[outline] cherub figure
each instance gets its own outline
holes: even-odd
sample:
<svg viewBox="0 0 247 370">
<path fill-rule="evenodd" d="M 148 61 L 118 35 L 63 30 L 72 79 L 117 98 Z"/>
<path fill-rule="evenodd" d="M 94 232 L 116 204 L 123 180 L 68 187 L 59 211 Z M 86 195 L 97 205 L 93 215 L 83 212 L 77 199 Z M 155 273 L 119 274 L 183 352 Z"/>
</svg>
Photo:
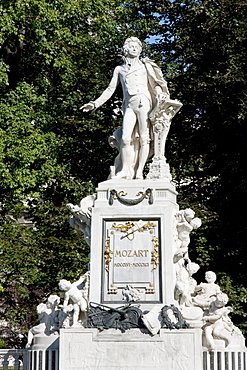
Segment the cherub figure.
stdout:
<svg viewBox="0 0 247 370">
<path fill-rule="evenodd" d="M 190 262 L 180 268 L 177 272 L 175 290 L 175 299 L 178 300 L 180 308 L 188 307 L 193 306 L 192 299 L 192 295 L 194 291 L 196 284 L 196 280 L 191 276 L 194 274 L 199 270 L 200 266 L 197 264 L 190 261 Z"/>
<path fill-rule="evenodd" d="M 215 283 L 216 279 L 216 275 L 213 271 L 208 271 L 205 273 L 205 277 L 206 283 L 202 283 L 195 287 L 195 290 L 196 296 L 192 298 L 193 304 L 200 307 L 204 310 L 208 309 L 210 305 L 211 302 L 215 300 L 217 294 L 221 293 L 221 290 L 219 286 Z"/>
<path fill-rule="evenodd" d="M 194 217 L 195 213 L 192 209 L 188 208 L 187 209 L 179 211 L 176 216 L 177 220 L 178 245 L 181 248 L 187 248 L 190 242 L 190 234 L 193 229 L 198 229 L 201 225 L 201 219 L 197 218 Z"/>
<path fill-rule="evenodd" d="M 27 348 L 31 347 L 32 341 L 34 336 L 40 334 L 46 335 L 55 334 L 58 330 L 57 318 L 59 311 L 57 307 L 60 301 L 60 297 L 56 295 L 50 295 L 48 298 L 46 303 L 42 303 L 37 306 L 37 312 L 39 320 L 39 324 L 31 328 L 28 333 L 28 341 L 26 347 Z"/>
<path fill-rule="evenodd" d="M 50 295 L 48 298 L 46 303 L 47 309 L 50 309 L 50 314 L 49 314 L 51 318 L 51 325 L 52 325 L 51 329 L 54 331 L 59 331 L 58 318 L 59 311 L 58 306 L 60 302 L 60 297 L 56 295 Z"/>
<path fill-rule="evenodd" d="M 228 296 L 223 293 L 219 293 L 214 301 L 210 303 L 209 311 L 208 315 L 204 316 L 203 320 L 205 323 L 203 329 L 208 348 L 211 350 L 215 349 L 215 344 L 214 339 L 222 339 L 226 342 L 226 347 L 228 346 L 232 338 L 232 333 L 234 332 L 235 328 L 232 322 L 228 316 L 228 314 L 234 310 L 230 307 L 225 307 L 228 301 Z"/>
<path fill-rule="evenodd" d="M 74 313 L 73 314 L 73 320 L 72 318 L 73 323 L 72 327 L 78 326 L 79 316 L 80 312 L 86 313 L 88 306 L 87 297 L 83 289 L 79 289 L 80 284 L 81 284 L 88 278 L 89 274 L 90 273 L 86 273 L 77 281 L 73 283 L 69 281 L 64 279 L 60 280 L 59 284 L 59 288 L 60 290 L 65 292 L 64 294 L 64 298 L 63 309 L 66 313 L 67 309 L 68 304 L 69 306 L 69 300 L 73 306 Z"/>
<path fill-rule="evenodd" d="M 32 342 L 34 336 L 39 334 L 48 335 L 52 326 L 52 319 L 50 315 L 50 311 L 47 307 L 45 303 L 42 303 L 37 306 L 37 312 L 39 319 L 39 324 L 31 328 L 28 333 L 28 341 L 25 348 L 29 348 L 31 346 Z"/>
</svg>

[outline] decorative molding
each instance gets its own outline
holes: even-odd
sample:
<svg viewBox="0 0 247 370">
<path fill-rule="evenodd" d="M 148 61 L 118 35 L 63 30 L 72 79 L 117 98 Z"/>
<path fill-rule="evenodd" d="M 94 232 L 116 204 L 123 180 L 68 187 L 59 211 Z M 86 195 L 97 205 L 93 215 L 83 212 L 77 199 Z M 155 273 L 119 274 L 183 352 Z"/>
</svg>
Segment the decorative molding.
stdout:
<svg viewBox="0 0 247 370">
<path fill-rule="evenodd" d="M 109 266 L 112 259 L 113 252 L 111 251 L 110 246 L 110 240 L 109 236 L 106 240 L 104 256 L 105 260 L 105 269 L 109 274 Z"/>
<path fill-rule="evenodd" d="M 143 232 L 149 229 L 155 228 L 156 226 L 155 224 L 149 221 L 146 223 L 143 222 L 145 221 L 140 220 L 136 222 L 127 221 L 125 224 L 121 224 L 113 223 L 111 227 L 122 232 L 126 233 L 125 235 L 120 238 L 122 239 L 126 237 L 130 240 L 133 240 L 134 238 L 134 233 L 138 231 L 139 232 Z"/>
<path fill-rule="evenodd" d="M 109 204 L 112 205 L 113 205 L 114 200 L 118 200 L 121 203 L 125 205 L 130 205 L 130 206 L 139 204 L 140 203 L 145 199 L 148 199 L 148 202 L 150 205 L 153 204 L 153 192 L 151 188 L 149 188 L 144 192 L 138 192 L 137 196 L 140 195 L 142 195 L 140 197 L 136 199 L 132 199 L 124 198 L 125 195 L 128 195 L 122 191 L 118 192 L 114 189 L 111 189 L 110 191 Z"/>
<path fill-rule="evenodd" d="M 159 263 L 159 240 L 155 235 L 152 240 L 154 244 L 154 249 L 151 253 L 151 264 L 155 265 L 154 266 L 152 270 L 151 271 L 155 270 L 158 267 Z"/>
</svg>

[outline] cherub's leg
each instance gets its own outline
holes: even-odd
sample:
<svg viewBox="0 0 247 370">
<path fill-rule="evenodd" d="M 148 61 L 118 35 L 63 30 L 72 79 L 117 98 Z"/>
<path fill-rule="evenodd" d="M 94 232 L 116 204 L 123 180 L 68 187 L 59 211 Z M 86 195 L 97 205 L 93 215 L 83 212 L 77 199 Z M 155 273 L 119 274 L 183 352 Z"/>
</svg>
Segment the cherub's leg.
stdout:
<svg viewBox="0 0 247 370">
<path fill-rule="evenodd" d="M 216 325 L 213 331 L 213 335 L 220 339 L 224 340 L 226 344 L 226 348 L 229 344 L 231 339 L 231 335 L 226 330 L 223 325 L 219 323 L 220 324 Z"/>
<path fill-rule="evenodd" d="M 71 326 L 77 326 L 79 314 L 79 306 L 78 304 L 74 304 L 73 306 L 74 310 L 73 317 L 73 325 Z"/>
<path fill-rule="evenodd" d="M 43 334 L 45 331 L 45 324 L 43 323 L 41 323 L 31 328 L 28 333 L 28 339 L 27 341 L 26 348 L 29 348 L 32 344 L 32 342 L 34 335 L 41 334 Z"/>
<path fill-rule="evenodd" d="M 30 347 L 32 343 L 33 337 L 32 329 L 30 329 L 28 333 L 28 337 L 27 341 L 26 348 L 29 348 Z"/>
<path fill-rule="evenodd" d="M 205 337 L 207 342 L 209 346 L 209 349 L 212 350 L 216 347 L 215 346 L 214 339 L 212 334 L 213 330 L 211 324 L 210 326 L 206 326 L 204 329 Z"/>
<path fill-rule="evenodd" d="M 86 311 L 87 309 L 87 303 L 86 299 L 82 297 L 82 298 L 79 303 L 79 304 L 81 311 Z"/>
</svg>

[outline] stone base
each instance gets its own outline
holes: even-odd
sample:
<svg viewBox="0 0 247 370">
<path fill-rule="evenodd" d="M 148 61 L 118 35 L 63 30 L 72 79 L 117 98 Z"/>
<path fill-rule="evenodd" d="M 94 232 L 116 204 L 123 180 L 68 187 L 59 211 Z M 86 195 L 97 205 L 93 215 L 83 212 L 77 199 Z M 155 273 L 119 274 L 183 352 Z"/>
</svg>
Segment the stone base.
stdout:
<svg viewBox="0 0 247 370">
<path fill-rule="evenodd" d="M 80 370 L 84 369 L 97 370 L 95 369 L 104 370 L 114 369 L 123 370 L 141 370 L 146 369 L 165 370 L 202 370 L 202 360 L 201 329 L 185 329 L 175 330 L 161 329 L 159 334 L 152 336 L 146 331 L 138 329 L 133 329 L 129 330 L 124 333 L 114 329 L 109 329 L 101 332 L 97 329 L 87 329 L 72 328 L 60 330 L 60 370 Z"/>
<path fill-rule="evenodd" d="M 245 346 L 245 340 L 243 336 L 240 335 L 238 336 L 233 337 L 229 344 L 227 345 L 225 341 L 220 339 L 214 339 L 215 348 L 213 349 L 216 351 L 223 351 L 234 352 L 234 351 L 238 352 L 242 351 L 246 352 L 247 350 L 247 349 Z M 207 344 L 206 340 L 205 335 L 202 335 L 202 340 L 203 350 L 207 350 Z"/>
<path fill-rule="evenodd" d="M 175 215 L 178 211 L 178 206 L 176 202 L 176 191 L 174 185 L 167 180 L 135 180 L 113 179 L 98 184 L 96 201 L 92 211 L 91 229 L 90 286 L 89 301 L 117 308 L 123 305 L 123 291 L 127 285 L 131 285 L 140 292 L 140 298 L 138 302 L 142 311 L 149 311 L 156 305 L 176 304 L 174 297 L 174 288 L 176 281 L 176 274 L 173 259 L 176 246 L 174 237 Z M 135 224 L 134 229 L 128 236 L 128 224 Z M 143 223 L 143 228 L 137 225 Z"/>
<path fill-rule="evenodd" d="M 28 358 L 27 363 L 28 361 L 28 367 L 22 369 L 35 370 L 59 370 L 59 335 L 52 335 L 48 336 L 39 334 L 41 335 L 35 335 L 33 339 L 33 343 L 31 347 L 27 351 Z"/>
<path fill-rule="evenodd" d="M 29 348 L 32 350 L 57 350 L 59 347 L 59 337 L 58 333 L 56 334 L 52 334 L 48 336 L 46 335 L 38 334 L 34 336 L 32 346 Z"/>
</svg>

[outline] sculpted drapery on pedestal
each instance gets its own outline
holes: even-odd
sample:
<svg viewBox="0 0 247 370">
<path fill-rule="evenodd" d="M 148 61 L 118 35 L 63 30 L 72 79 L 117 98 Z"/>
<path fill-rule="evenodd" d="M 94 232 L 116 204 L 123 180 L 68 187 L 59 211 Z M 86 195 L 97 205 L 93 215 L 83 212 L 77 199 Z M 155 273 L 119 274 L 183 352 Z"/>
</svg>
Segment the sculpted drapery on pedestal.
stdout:
<svg viewBox="0 0 247 370">
<path fill-rule="evenodd" d="M 171 101 L 166 81 L 164 79 L 161 70 L 154 62 L 147 58 L 140 60 L 139 57 L 142 49 L 142 45 L 139 39 L 135 37 L 130 37 L 125 42 L 123 48 L 124 58 L 124 63 L 116 67 L 109 85 L 99 98 L 86 104 L 81 107 L 86 112 L 97 108 L 104 104 L 114 93 L 118 84 L 121 83 L 123 94 L 123 102 L 122 106 L 123 118 L 122 127 L 116 130 L 110 140 L 110 145 L 119 149 L 119 154 L 111 168 L 111 177 L 131 179 L 142 179 L 144 166 L 148 158 L 153 151 L 153 145 L 151 145 L 154 135 L 155 118 L 157 117 L 160 122 L 166 120 L 166 125 L 160 126 L 161 130 L 166 134 L 156 136 L 162 141 L 161 145 L 156 143 L 156 151 L 159 151 L 159 156 L 165 156 L 161 152 L 164 148 L 170 120 L 180 108 L 182 104 L 176 101 Z M 153 119 L 152 124 L 149 118 L 151 113 Z M 164 102 L 168 103 L 164 108 Z"/>
</svg>

